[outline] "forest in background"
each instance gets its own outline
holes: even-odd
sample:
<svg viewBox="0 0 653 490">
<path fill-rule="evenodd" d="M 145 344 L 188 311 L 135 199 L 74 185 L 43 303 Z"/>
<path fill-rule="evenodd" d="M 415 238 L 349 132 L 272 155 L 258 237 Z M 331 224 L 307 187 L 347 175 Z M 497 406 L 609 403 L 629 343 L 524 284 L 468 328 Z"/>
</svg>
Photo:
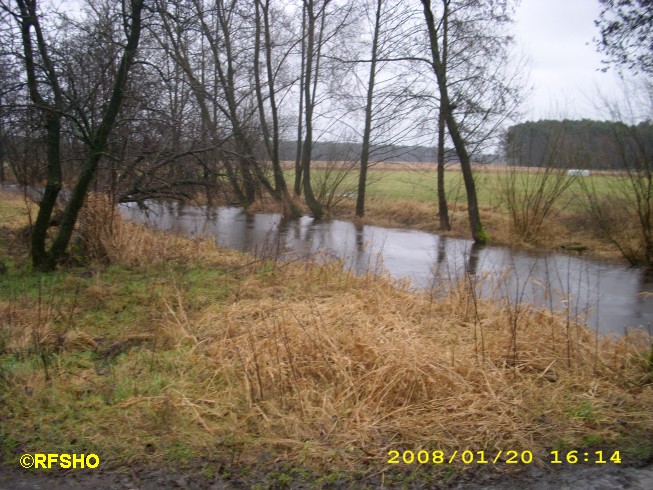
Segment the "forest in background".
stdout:
<svg viewBox="0 0 653 490">
<path fill-rule="evenodd" d="M 590 169 L 618 169 L 625 170 L 634 167 L 637 153 L 653 155 L 653 125 L 649 119 L 634 125 L 629 125 L 624 122 L 585 120 L 568 120 L 549 120 L 531 121 L 511 126 L 506 133 L 504 144 L 504 151 L 508 164 L 533 167 L 562 166 Z"/>
</svg>

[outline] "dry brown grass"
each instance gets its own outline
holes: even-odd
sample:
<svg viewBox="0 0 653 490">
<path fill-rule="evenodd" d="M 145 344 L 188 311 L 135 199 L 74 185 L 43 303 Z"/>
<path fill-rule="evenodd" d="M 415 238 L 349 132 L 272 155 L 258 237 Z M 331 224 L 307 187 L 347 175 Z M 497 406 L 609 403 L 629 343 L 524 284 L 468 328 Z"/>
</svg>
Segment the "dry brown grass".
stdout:
<svg viewBox="0 0 653 490">
<path fill-rule="evenodd" d="M 212 239 L 201 237 L 193 239 L 154 230 L 149 230 L 142 225 L 124 220 L 119 211 L 111 205 L 106 195 L 92 194 L 87 199 L 79 217 L 77 231 L 84 254 L 95 261 L 107 263 L 117 263 L 134 265 L 149 264 L 165 261 L 187 261 L 202 258 L 215 258 L 217 252 Z M 221 251 L 220 256 L 223 261 L 227 257 L 236 261 L 243 258 L 238 254 Z"/>
<path fill-rule="evenodd" d="M 311 441 L 312 459 L 334 458 L 351 463 L 359 458 L 380 458 L 391 448 L 405 447 L 433 449 L 531 449 L 539 452 L 554 445 L 559 438 L 578 439 L 590 430 L 609 439 L 621 431 L 617 419 L 644 420 L 649 428 L 653 419 L 648 408 L 653 400 L 651 388 L 636 388 L 637 397 L 627 391 L 643 382 L 637 351 L 642 345 L 632 341 L 599 341 L 583 327 L 574 326 L 570 331 L 562 318 L 540 311 L 525 310 L 517 327 L 516 358 L 511 347 L 514 338 L 507 307 L 481 301 L 479 311 L 473 311 L 463 287 L 439 302 L 397 288 L 385 280 L 357 279 L 322 268 L 286 270 L 283 282 L 316 285 L 305 296 L 293 294 L 278 299 L 261 291 L 260 283 L 246 288 L 250 295 L 224 309 L 208 310 L 188 327 L 213 338 L 199 347 L 239 395 L 239 402 L 258 415 L 249 422 L 264 441 L 285 444 L 292 454 L 305 449 L 301 441 Z M 571 413 L 583 402 L 592 405 L 592 420 L 580 420 Z M 630 406 L 626 411 L 617 403 L 624 401 Z"/>
<path fill-rule="evenodd" d="M 394 201 L 389 201 L 374 199 L 370 199 L 366 205 L 366 213 L 364 221 L 368 223 L 383 226 L 400 226 L 421 229 L 430 229 L 437 226 L 437 215 L 432 204 L 423 202 L 398 200 Z M 352 209 L 352 218 L 353 216 L 353 207 Z"/>
<path fill-rule="evenodd" d="M 0 303 L 0 316 L 11 329 L 9 350 L 26 353 L 39 345 L 59 346 L 47 379 L 37 370 L 12 370 L 4 399 L 12 404 L 13 430 L 28 435 L 34 423 L 104 451 L 102 457 L 120 464 L 173 460 L 182 454 L 234 463 L 272 463 L 278 461 L 330 470 L 384 467 L 389 449 L 463 450 L 530 450 L 540 459 L 553 447 L 582 447 L 588 439 L 601 441 L 602 448 L 613 447 L 627 434 L 649 434 L 653 431 L 651 338 L 634 334 L 621 339 L 599 338 L 585 326 L 569 323 L 566 317 L 531 307 L 475 298 L 466 281 L 436 295 L 417 294 L 386 278 L 372 275 L 357 277 L 342 271 L 340 264 L 258 262 L 241 254 L 221 251 L 210 243 L 158 233 L 114 218 L 119 230 L 98 249 L 117 264 L 146 264 L 167 260 L 180 260 L 199 273 L 210 265 L 233 266 L 224 280 L 231 283 L 228 296 L 198 305 L 175 278 L 163 278 L 160 292 L 143 298 L 152 312 L 150 324 L 125 328 L 122 336 L 104 348 L 91 327 L 69 329 L 60 343 L 61 308 L 39 317 L 27 303 Z M 78 307 L 103 308 L 97 291 L 82 291 L 90 299 Z M 97 361 L 87 362 L 78 354 L 94 350 Z M 209 296 L 219 285 L 203 284 Z"/>
<path fill-rule="evenodd" d="M 364 462 L 383 464 L 390 449 L 465 450 L 531 450 L 539 458 L 562 440 L 576 448 L 589 434 L 611 444 L 625 429 L 649 431 L 653 428 L 651 374 L 643 350 L 649 338 L 599 339 L 582 325 L 568 325 L 564 317 L 522 306 L 517 324 L 510 306 L 478 300 L 475 307 L 464 283 L 441 300 L 413 293 L 381 277 L 352 277 L 336 265 L 294 264 L 263 273 L 252 268 L 227 301 L 190 312 L 180 291 L 161 298 L 156 307 L 166 311 L 153 336 L 141 339 L 136 345 L 150 346 L 155 335 L 159 353 L 139 355 L 133 350 L 108 378 L 87 369 L 74 377 L 64 374 L 57 383 L 77 397 L 90 391 L 111 392 L 117 375 L 142 386 L 138 392 L 97 413 L 88 434 L 101 446 L 115 448 L 117 454 L 143 459 L 137 450 L 153 438 L 158 449 L 170 438 L 181 441 L 198 454 L 234 451 L 237 462 L 260 462 L 262 454 L 312 467 L 354 469 Z M 78 332 L 66 340 L 69 349 L 92 345 L 93 341 Z M 167 374 L 165 387 L 149 396 L 147 387 L 160 372 Z"/>
<path fill-rule="evenodd" d="M 612 442 L 622 433 L 624 424 L 642 431 L 653 429 L 653 394 L 642 348 L 647 346 L 648 338 L 598 339 L 582 325 L 568 325 L 563 317 L 523 307 L 517 324 L 511 323 L 511 307 L 480 300 L 474 308 L 464 284 L 440 301 L 410 292 L 380 277 L 357 278 L 342 272 L 337 265 L 287 265 L 268 274 L 247 274 L 230 300 L 195 313 L 187 311 L 179 297 L 164 300 L 168 313 L 163 330 L 168 344 L 184 353 L 175 370 L 177 378 L 161 396 L 153 398 L 133 397 L 122 402 L 118 425 L 130 422 L 131 440 L 145 437 L 132 429 L 150 427 L 143 417 L 162 409 L 173 420 L 190 419 L 206 435 L 200 439 L 209 451 L 211 435 L 238 447 L 239 460 L 255 462 L 263 452 L 272 450 L 275 457 L 311 466 L 355 468 L 364 460 L 383 464 L 388 450 L 398 448 L 461 450 L 529 449 L 540 457 L 562 440 L 579 446 L 588 434 Z"/>
</svg>

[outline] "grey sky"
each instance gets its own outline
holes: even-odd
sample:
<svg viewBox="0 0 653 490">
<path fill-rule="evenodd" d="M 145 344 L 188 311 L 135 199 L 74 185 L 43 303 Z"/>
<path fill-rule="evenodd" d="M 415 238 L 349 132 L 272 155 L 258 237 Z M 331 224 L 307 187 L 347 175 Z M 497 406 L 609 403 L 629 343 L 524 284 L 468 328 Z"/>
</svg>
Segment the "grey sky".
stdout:
<svg viewBox="0 0 653 490">
<path fill-rule="evenodd" d="M 530 60 L 530 82 L 533 87 L 524 119 L 532 120 L 543 118 L 580 118 L 609 119 L 608 115 L 596 108 L 600 105 L 599 93 L 613 98 L 618 92 L 618 77 L 611 72 L 605 73 L 600 72 L 602 56 L 596 52 L 592 39 L 598 35 L 598 28 L 593 24 L 600 11 L 599 0 L 523 0 L 516 13 L 516 35 L 518 46 Z"/>
</svg>

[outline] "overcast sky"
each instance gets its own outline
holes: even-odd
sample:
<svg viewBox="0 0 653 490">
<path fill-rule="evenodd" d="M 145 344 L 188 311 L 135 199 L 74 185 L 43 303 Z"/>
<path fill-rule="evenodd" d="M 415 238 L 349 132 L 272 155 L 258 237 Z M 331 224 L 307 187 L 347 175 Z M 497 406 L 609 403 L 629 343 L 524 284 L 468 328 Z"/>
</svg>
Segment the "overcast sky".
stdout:
<svg viewBox="0 0 653 490">
<path fill-rule="evenodd" d="M 611 72 L 605 73 L 598 71 L 601 67 L 601 55 L 597 53 L 593 41 L 598 35 L 598 29 L 594 24 L 600 11 L 599 0 L 523 0 L 516 13 L 516 35 L 518 46 L 530 60 L 530 82 L 533 86 L 524 118 L 530 120 L 545 118 L 580 118 L 609 119 L 608 115 L 595 106 L 600 105 L 598 93 L 603 93 L 612 98 L 618 93 L 618 78 Z"/>
</svg>

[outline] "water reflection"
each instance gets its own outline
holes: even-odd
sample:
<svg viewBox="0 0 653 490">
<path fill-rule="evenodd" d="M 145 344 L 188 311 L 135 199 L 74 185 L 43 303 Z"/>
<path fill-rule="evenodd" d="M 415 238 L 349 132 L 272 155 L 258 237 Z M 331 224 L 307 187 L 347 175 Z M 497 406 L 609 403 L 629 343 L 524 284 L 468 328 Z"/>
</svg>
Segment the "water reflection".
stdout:
<svg viewBox="0 0 653 490">
<path fill-rule="evenodd" d="M 248 214 L 237 208 L 202 208 L 175 203 L 151 204 L 148 212 L 127 204 L 122 209 L 127 217 L 159 228 L 186 235 L 212 235 L 220 245 L 249 252 L 257 256 L 272 256 L 284 258 L 307 258 L 319 253 L 323 257 L 343 260 L 346 267 L 359 274 L 384 269 L 396 277 L 409 278 L 417 287 L 430 288 L 469 274 L 477 279 L 479 294 L 513 302 L 530 301 L 554 310 L 565 310 L 572 318 L 584 321 L 604 333 L 613 332 L 622 335 L 626 326 L 650 328 L 653 318 L 653 302 L 646 294 L 653 292 L 653 279 L 637 269 L 555 253 L 539 254 L 515 251 L 505 247 L 479 246 L 468 240 L 448 238 L 420 231 L 382 228 L 340 221 L 320 222 L 306 216 L 294 221 L 283 221 L 278 214 Z"/>
</svg>

